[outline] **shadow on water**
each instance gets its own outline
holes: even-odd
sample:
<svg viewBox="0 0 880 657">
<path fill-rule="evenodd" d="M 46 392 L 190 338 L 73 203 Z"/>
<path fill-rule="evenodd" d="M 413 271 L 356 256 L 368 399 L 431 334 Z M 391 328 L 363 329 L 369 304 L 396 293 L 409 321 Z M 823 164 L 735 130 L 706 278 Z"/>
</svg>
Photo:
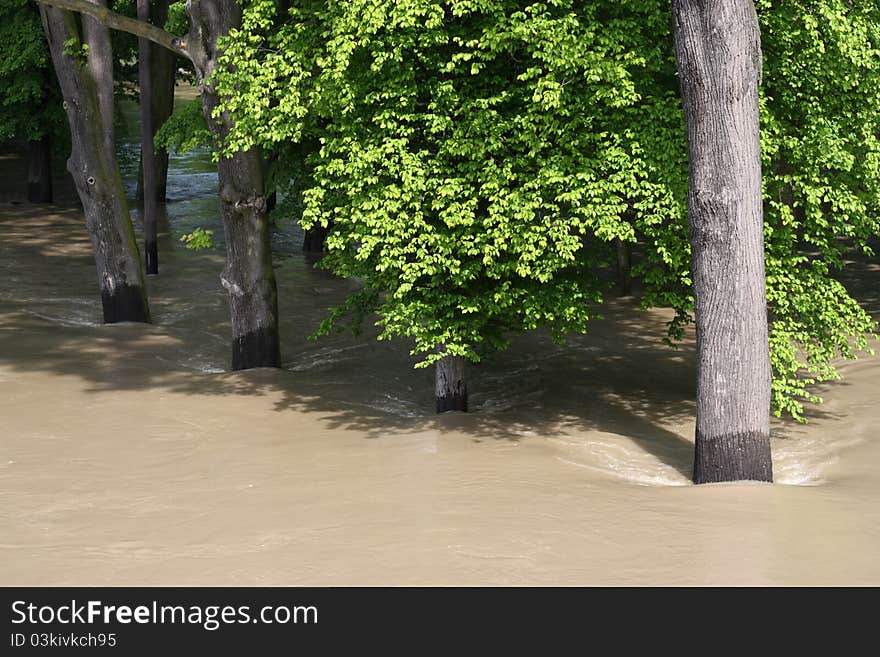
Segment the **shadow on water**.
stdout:
<svg viewBox="0 0 880 657">
<path fill-rule="evenodd" d="M 215 175 L 207 153 L 173 156 L 168 205 L 160 219 L 160 276 L 147 280 L 154 325 L 102 326 L 90 249 L 78 208 L 0 204 L 0 363 L 22 372 L 42 371 L 82 379 L 93 392 L 157 389 L 198 396 L 255 396 L 271 398 L 275 412 L 296 411 L 317 414 L 328 428 L 356 431 L 374 439 L 425 431 L 462 433 L 478 441 L 552 440 L 583 446 L 584 431 L 624 438 L 687 478 L 691 474 L 695 368 L 692 339 L 674 350 L 664 345 L 666 312 L 639 312 L 633 299 L 612 300 L 601 309 L 606 318 L 595 320 L 591 333 L 556 344 L 540 333 L 517 336 L 509 349 L 472 368 L 469 379 L 471 414 L 433 415 L 433 372 L 414 368 L 415 360 L 404 341 L 377 342 L 373 326 L 357 337 L 345 333 L 309 340 L 329 308 L 341 303 L 355 285 L 314 268 L 312 259 L 298 252 L 297 234 L 288 226 L 273 236 L 281 315 L 283 369 L 228 373 L 229 327 L 224 293 L 218 281 L 224 258 L 220 249 L 196 253 L 183 249 L 178 236 L 196 227 L 213 228 L 220 237 Z M 876 292 L 877 264 L 856 263 L 847 273 L 872 312 L 878 312 Z M 132 169 L 137 170 L 137 153 L 123 141 L 127 190 L 133 195 Z M 797 435 L 800 426 L 781 422 L 773 431 L 781 439 Z M 835 420 L 835 414 L 820 407 L 809 407 L 808 418 Z"/>
<path fill-rule="evenodd" d="M 413 368 L 415 360 L 404 341 L 378 342 L 371 326 L 358 338 L 346 332 L 310 341 L 309 337 L 329 308 L 341 302 L 355 285 L 315 269 L 305 255 L 288 256 L 277 261 L 284 369 L 228 373 L 229 328 L 224 295 L 218 280 L 222 262 L 221 254 L 187 252 L 164 231 L 160 237 L 163 273 L 148 280 L 154 325 L 101 326 L 99 301 L 94 294 L 94 269 L 78 210 L 58 209 L 56 217 L 46 218 L 44 209 L 16 208 L 0 213 L 0 268 L 5 280 L 0 293 L 0 362 L 22 371 L 44 371 L 83 379 L 93 392 L 160 388 L 189 395 L 271 396 L 276 412 L 294 410 L 318 414 L 327 427 L 361 432 L 373 439 L 427 430 L 464 433 L 477 441 L 542 439 L 574 440 L 585 430 L 625 436 L 687 477 L 692 463 L 692 444 L 675 430 L 693 415 L 693 358 L 690 344 L 674 351 L 661 343 L 664 322 L 654 313 L 637 313 L 632 301 L 614 301 L 605 308 L 606 318 L 595 322 L 595 332 L 557 344 L 539 334 L 516 336 L 511 347 L 470 371 L 471 414 L 434 416 L 432 370 Z"/>
</svg>

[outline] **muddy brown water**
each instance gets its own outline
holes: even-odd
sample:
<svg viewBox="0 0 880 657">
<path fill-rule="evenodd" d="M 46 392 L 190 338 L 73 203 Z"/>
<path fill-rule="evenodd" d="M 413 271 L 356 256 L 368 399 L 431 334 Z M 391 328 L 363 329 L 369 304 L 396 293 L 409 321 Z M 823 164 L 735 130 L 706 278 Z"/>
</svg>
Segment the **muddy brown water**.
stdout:
<svg viewBox="0 0 880 657">
<path fill-rule="evenodd" d="M 877 403 L 880 358 L 843 363 L 844 381 L 822 387 L 825 404 L 811 409 L 809 425 L 773 421 L 774 485 L 732 484 L 696 487 L 688 483 L 692 461 L 694 366 L 692 338 L 675 351 L 661 344 L 668 311 L 639 312 L 632 300 L 611 301 L 591 332 L 559 346 L 540 334 L 518 337 L 511 348 L 471 371 L 472 414 L 433 416 L 431 372 L 415 369 L 405 341 L 375 342 L 375 333 L 307 339 L 329 307 L 342 300 L 354 285 L 313 269 L 306 257 L 280 247 L 277 260 L 284 368 L 228 374 L 228 330 L 218 251 L 196 253 L 180 248 L 176 234 L 210 212 L 171 204 L 161 223 L 160 276 L 148 281 L 155 324 L 102 326 L 93 265 L 80 211 L 72 206 L 29 206 L 8 195 L 0 205 L 0 585 L 129 584 L 153 585 L 556 584 L 880 584 L 880 407 Z M 862 262 L 849 275 L 875 313 L 878 266 Z"/>
</svg>

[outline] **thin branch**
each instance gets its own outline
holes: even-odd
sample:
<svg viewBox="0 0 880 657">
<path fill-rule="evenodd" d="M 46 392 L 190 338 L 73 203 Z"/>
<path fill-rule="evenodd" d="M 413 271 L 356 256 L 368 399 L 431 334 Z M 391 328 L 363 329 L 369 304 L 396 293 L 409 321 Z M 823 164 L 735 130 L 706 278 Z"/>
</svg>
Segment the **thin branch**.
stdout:
<svg viewBox="0 0 880 657">
<path fill-rule="evenodd" d="M 38 3 L 61 9 L 87 14 L 109 28 L 120 30 L 151 41 L 170 50 L 175 53 L 192 60 L 183 39 L 149 23 L 127 17 L 100 5 L 84 0 L 36 0 Z"/>
</svg>

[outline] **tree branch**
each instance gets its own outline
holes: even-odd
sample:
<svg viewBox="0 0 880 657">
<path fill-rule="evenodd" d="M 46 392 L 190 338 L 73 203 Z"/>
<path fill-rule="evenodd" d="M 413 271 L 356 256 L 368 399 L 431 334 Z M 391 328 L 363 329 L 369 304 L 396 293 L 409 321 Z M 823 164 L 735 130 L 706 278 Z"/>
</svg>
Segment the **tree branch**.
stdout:
<svg viewBox="0 0 880 657">
<path fill-rule="evenodd" d="M 101 5 L 91 3 L 87 0 L 36 0 L 38 3 L 61 9 L 87 14 L 109 28 L 120 30 L 151 41 L 191 60 L 191 56 L 186 48 L 185 40 L 149 23 L 124 16 Z"/>
</svg>

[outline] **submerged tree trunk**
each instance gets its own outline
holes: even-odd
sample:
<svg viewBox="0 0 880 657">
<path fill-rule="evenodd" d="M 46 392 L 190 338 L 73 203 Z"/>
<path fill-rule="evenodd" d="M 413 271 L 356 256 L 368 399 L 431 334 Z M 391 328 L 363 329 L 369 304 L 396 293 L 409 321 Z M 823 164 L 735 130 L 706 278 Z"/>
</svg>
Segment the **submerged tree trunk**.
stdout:
<svg viewBox="0 0 880 657">
<path fill-rule="evenodd" d="M 152 87 L 150 54 L 152 49 L 150 42 L 145 38 L 139 38 L 138 43 L 139 56 L 138 65 L 140 115 L 141 119 L 141 164 L 143 191 L 143 224 L 145 251 L 145 267 L 147 275 L 158 275 L 157 222 L 156 206 L 157 202 L 156 175 L 156 166 L 153 141 L 154 131 L 152 124 Z M 149 21 L 149 0 L 137 0 L 137 13 L 140 20 Z"/>
<path fill-rule="evenodd" d="M 51 160 L 51 138 L 47 135 L 40 139 L 28 142 L 28 165 L 27 198 L 30 203 L 52 203 L 53 199 Z"/>
<path fill-rule="evenodd" d="M 773 481 L 769 437 L 770 385 L 771 381 L 766 310 L 758 98 L 761 70 L 760 34 L 753 0 L 673 0 L 675 43 L 689 147 L 690 173 L 688 198 L 698 356 L 697 415 L 694 479 L 696 483 L 741 480 Z"/>
<path fill-rule="evenodd" d="M 82 17 L 82 34 L 75 14 L 41 5 L 40 9 L 45 33 L 62 93 L 70 127 L 72 150 L 67 165 L 83 205 L 87 229 L 91 239 L 101 293 L 104 321 L 108 323 L 124 321 L 149 322 L 150 318 L 140 258 L 116 160 L 113 126 L 113 98 L 112 57 L 108 27 L 87 16 Z"/>
<path fill-rule="evenodd" d="M 230 156 L 220 156 L 218 165 L 221 211 L 227 248 L 227 262 L 220 279 L 228 295 L 232 326 L 232 368 L 236 370 L 260 367 L 276 367 L 280 365 L 277 294 L 271 254 L 261 158 L 256 148 Z M 235 0 L 192 0 L 187 4 L 192 26 L 186 44 L 198 75 L 204 113 L 214 139 L 219 145 L 229 132 L 231 119 L 226 115 L 215 118 L 211 116 L 219 101 L 216 92 L 207 80 L 217 65 L 217 39 L 240 24 L 240 9 Z"/>
<path fill-rule="evenodd" d="M 227 262 L 220 279 L 228 294 L 232 328 L 232 369 L 275 367 L 280 365 L 277 294 L 271 255 L 260 155 L 256 148 L 230 156 L 221 155 L 218 164 L 221 214 L 227 245 Z M 216 91 L 207 81 L 216 67 L 219 54 L 216 41 L 241 23 L 241 9 L 235 0 L 188 0 L 187 5 L 191 29 L 186 39 L 181 39 L 152 24 L 132 19 L 81 0 L 39 0 L 47 4 L 75 10 L 101 21 L 105 25 L 145 38 L 191 60 L 198 76 L 202 104 L 208 126 L 217 145 L 221 144 L 231 128 L 229 115 L 212 116 L 219 100 Z M 93 20 L 83 15 L 83 22 Z"/>
<path fill-rule="evenodd" d="M 465 359 L 459 356 L 446 355 L 435 364 L 435 384 L 436 412 L 441 413 L 452 411 L 466 412 L 468 408 L 468 397 L 466 381 L 466 364 Z"/>
</svg>

